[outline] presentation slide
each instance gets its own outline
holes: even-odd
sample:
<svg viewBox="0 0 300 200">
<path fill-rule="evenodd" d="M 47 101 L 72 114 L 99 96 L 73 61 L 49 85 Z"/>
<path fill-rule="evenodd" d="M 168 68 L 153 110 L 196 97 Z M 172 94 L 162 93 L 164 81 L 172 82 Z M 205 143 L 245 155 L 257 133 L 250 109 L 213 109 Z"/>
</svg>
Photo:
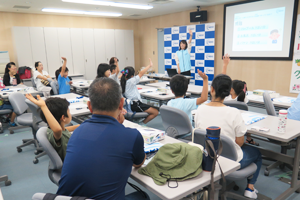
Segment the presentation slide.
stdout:
<svg viewBox="0 0 300 200">
<path fill-rule="evenodd" d="M 291 59 L 293 46 L 293 39 L 294 13 L 295 0 L 263 0 L 265 1 L 244 2 L 240 3 L 228 4 L 224 6 L 225 15 L 224 22 L 224 43 L 223 50 L 224 54 L 228 53 L 234 59 L 271 59 L 273 58 L 285 60 Z"/>
<path fill-rule="evenodd" d="M 285 7 L 280 7 L 282 8 L 277 8 L 257 11 L 242 13 L 235 14 L 234 19 L 234 31 L 233 40 L 232 51 L 282 51 L 282 45 L 284 34 L 284 25 L 285 11 Z"/>
</svg>

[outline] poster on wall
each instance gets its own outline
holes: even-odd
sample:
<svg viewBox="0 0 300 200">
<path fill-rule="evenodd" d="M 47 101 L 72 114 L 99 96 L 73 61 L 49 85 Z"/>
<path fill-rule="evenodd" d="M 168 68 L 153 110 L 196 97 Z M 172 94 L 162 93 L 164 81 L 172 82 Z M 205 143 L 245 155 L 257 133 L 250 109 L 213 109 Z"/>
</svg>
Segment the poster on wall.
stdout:
<svg viewBox="0 0 300 200">
<path fill-rule="evenodd" d="M 177 69 L 177 65 L 175 59 L 176 52 L 179 50 L 179 44 L 181 40 L 189 40 L 189 32 L 190 28 L 193 32 L 193 38 L 191 44 L 192 46 L 190 55 L 191 69 L 191 76 L 193 77 L 189 83 L 202 86 L 203 84 L 203 79 L 198 75 L 197 70 L 198 69 L 206 73 L 208 77 L 209 85 L 210 85 L 214 77 L 214 63 L 215 41 L 215 23 L 206 23 L 208 24 L 190 25 L 177 27 L 165 28 L 164 31 L 164 45 L 165 67 L 165 73 L 167 74 L 166 69 L 171 68 Z"/>
<path fill-rule="evenodd" d="M 291 76 L 290 87 L 290 92 L 293 93 L 300 93 L 300 13 L 297 17 L 296 29 L 294 47 L 294 52 L 293 59 Z"/>
</svg>

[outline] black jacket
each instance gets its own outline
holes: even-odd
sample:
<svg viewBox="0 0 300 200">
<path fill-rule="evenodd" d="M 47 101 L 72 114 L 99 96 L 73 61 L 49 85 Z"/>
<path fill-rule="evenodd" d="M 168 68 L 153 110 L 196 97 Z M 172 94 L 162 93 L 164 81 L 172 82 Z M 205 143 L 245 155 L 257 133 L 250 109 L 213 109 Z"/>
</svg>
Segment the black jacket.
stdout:
<svg viewBox="0 0 300 200">
<path fill-rule="evenodd" d="M 9 73 L 5 73 L 7 74 L 4 74 L 3 79 L 3 84 L 6 86 L 11 86 L 10 81 L 10 77 Z M 21 82 L 21 80 L 19 74 L 15 74 L 15 78 L 17 79 L 17 84 L 20 84 Z"/>
</svg>

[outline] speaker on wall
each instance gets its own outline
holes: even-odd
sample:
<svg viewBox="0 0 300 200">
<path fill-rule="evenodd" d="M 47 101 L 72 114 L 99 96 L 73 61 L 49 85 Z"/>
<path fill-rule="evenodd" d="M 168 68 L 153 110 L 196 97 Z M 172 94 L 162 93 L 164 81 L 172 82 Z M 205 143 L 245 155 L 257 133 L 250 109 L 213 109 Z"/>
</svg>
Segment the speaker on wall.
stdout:
<svg viewBox="0 0 300 200">
<path fill-rule="evenodd" d="M 196 22 L 207 21 L 207 11 L 198 11 L 196 12 L 191 12 L 190 15 L 190 22 Z"/>
</svg>

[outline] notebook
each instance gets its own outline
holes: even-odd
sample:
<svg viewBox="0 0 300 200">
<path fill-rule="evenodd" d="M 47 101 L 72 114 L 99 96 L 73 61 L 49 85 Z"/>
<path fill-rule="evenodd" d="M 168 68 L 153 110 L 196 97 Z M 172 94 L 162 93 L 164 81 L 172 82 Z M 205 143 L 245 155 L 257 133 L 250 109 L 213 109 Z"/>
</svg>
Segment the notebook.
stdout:
<svg viewBox="0 0 300 200">
<path fill-rule="evenodd" d="M 264 119 L 268 116 L 266 115 L 254 113 L 248 113 L 244 112 L 246 113 L 241 113 L 243 119 L 245 123 L 245 125 L 249 125 Z"/>
</svg>

